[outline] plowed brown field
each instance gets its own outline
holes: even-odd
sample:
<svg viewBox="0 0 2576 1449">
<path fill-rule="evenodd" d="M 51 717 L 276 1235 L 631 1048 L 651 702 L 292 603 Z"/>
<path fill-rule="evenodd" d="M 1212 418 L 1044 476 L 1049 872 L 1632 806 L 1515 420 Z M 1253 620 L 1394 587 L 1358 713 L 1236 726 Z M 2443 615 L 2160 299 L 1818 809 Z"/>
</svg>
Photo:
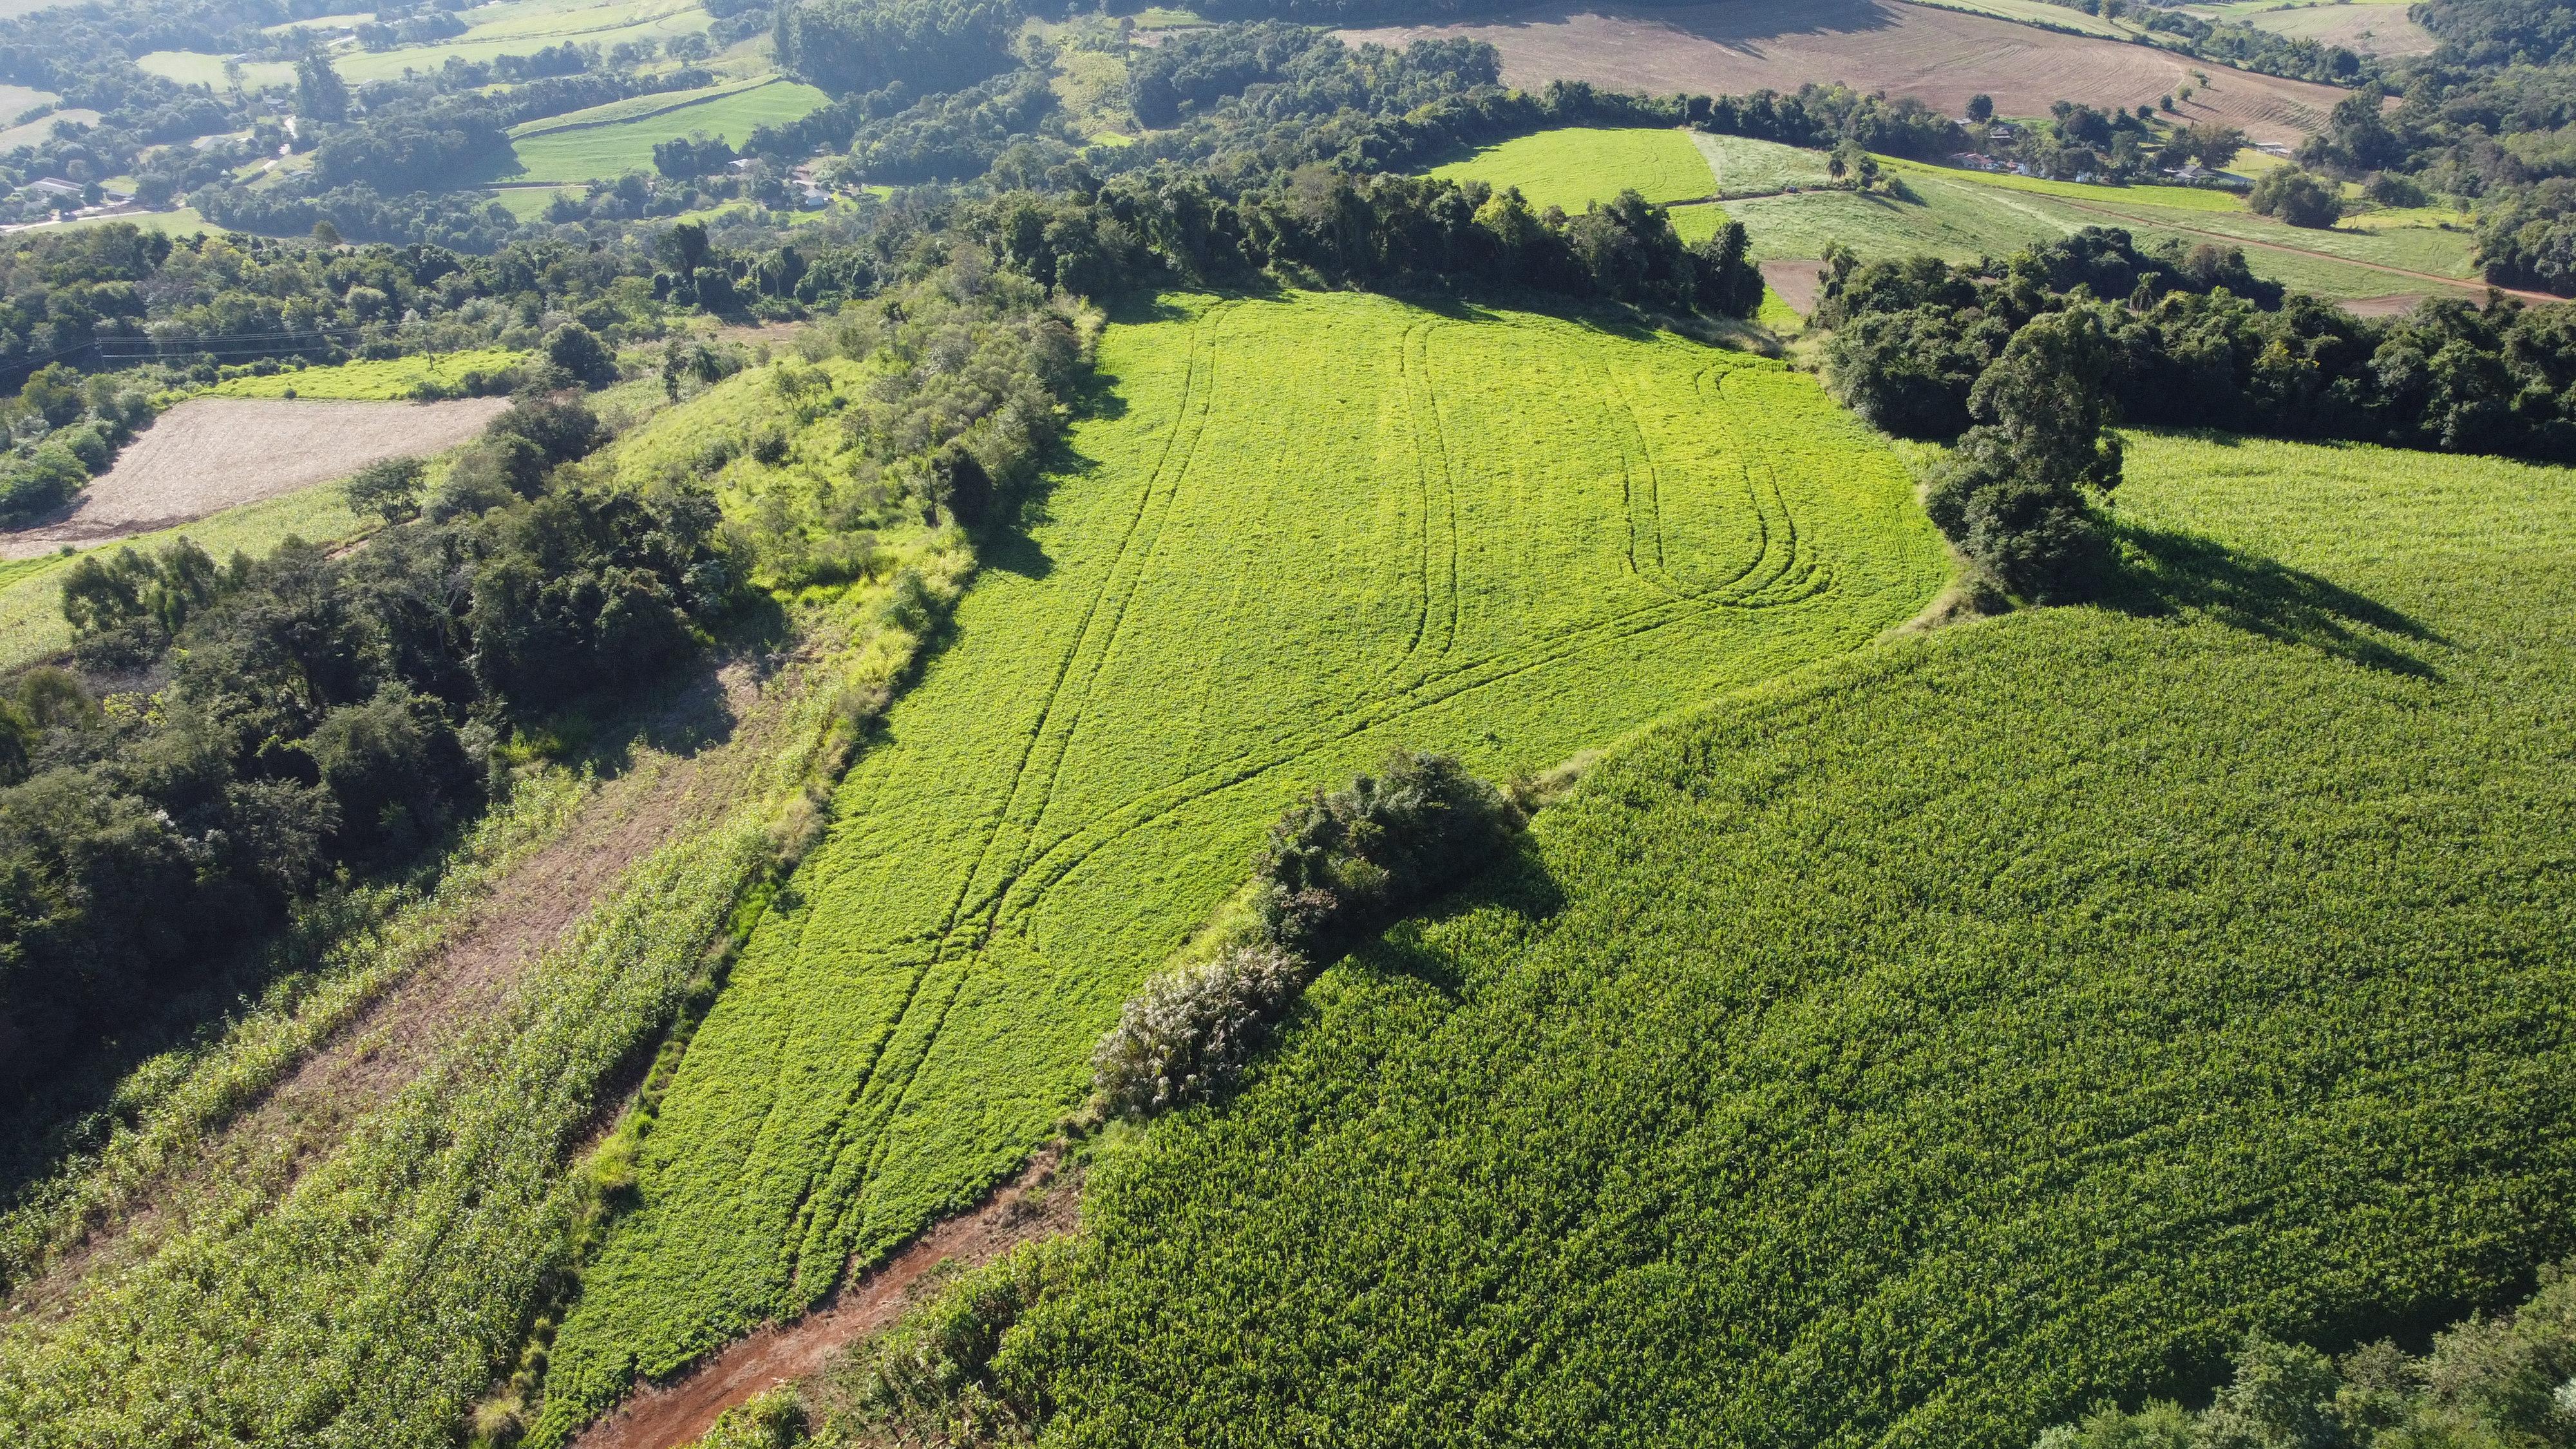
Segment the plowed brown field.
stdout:
<svg viewBox="0 0 2576 1449">
<path fill-rule="evenodd" d="M 433 403 L 252 399 L 201 397 L 174 406 L 124 449 L 107 473 L 91 481 L 67 516 L 24 530 L 0 534 L 0 558 L 32 557 L 68 544 L 81 546 L 194 521 L 215 512 L 338 478 L 388 456 L 431 454 L 467 440 L 510 404 L 506 398 L 476 398 Z"/>
<path fill-rule="evenodd" d="M 1505 82 L 1528 89 L 1562 78 L 1646 93 L 1742 93 L 1765 87 L 1790 91 L 1811 80 L 1914 96 L 1955 116 L 1975 93 L 1990 94 L 2000 115 L 2040 115 L 2059 99 L 2125 106 L 2152 104 L 2190 84 L 2197 92 L 2179 111 L 2185 121 L 2215 120 L 2241 127 L 2256 140 L 2291 142 L 2318 127 L 2343 91 L 2200 63 L 2150 46 L 2062 34 L 1988 17 L 1885 0 L 1735 0 L 1731 2 L 1642 9 L 1619 5 L 1545 4 L 1490 22 L 1345 31 L 1344 39 L 1401 45 L 1417 38 L 1464 36 L 1493 43 L 1503 56 Z M 2210 76 L 2210 86 L 2196 87 L 2195 68 Z"/>
</svg>

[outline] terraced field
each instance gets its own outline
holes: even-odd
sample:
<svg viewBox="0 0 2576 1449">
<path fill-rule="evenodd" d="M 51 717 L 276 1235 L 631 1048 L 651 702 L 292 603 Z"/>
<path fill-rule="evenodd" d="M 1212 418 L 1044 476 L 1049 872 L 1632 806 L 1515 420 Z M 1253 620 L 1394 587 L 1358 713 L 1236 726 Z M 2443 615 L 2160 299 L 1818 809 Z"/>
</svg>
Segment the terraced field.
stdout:
<svg viewBox="0 0 2576 1449">
<path fill-rule="evenodd" d="M 1403 743 L 1455 751 L 1488 776 L 1546 767 L 1724 690 L 1859 647 L 1921 609 L 1948 571 L 1896 457 L 1788 368 L 1678 340 L 1541 316 L 1422 310 L 1374 296 L 1338 294 L 1271 301 L 1176 299 L 1109 332 L 1101 353 L 1115 392 L 1074 437 L 1077 455 L 1028 540 L 992 544 L 948 646 L 840 789 L 833 832 L 773 903 L 683 1063 L 640 1158 L 640 1205 L 619 1224 L 554 1345 L 541 1440 L 558 1439 L 614 1402 L 634 1374 L 662 1376 L 752 1324 L 811 1305 L 855 1259 L 868 1262 L 1010 1173 L 1085 1090 L 1088 1051 L 1127 993 L 1242 881 L 1247 855 L 1284 804 Z"/>
<path fill-rule="evenodd" d="M 2102 1401 L 2205 1400 L 2249 1329 L 2336 1351 L 2513 1303 L 2576 1239 L 2576 871 L 2567 725 L 2576 704 L 2576 471 L 2355 447 L 2133 436 L 2120 504 L 2132 572 L 2110 606 L 2041 610 L 1902 642 L 1757 691 L 1621 751 L 1535 824 L 1530 858 L 1323 975 L 1281 1051 L 1233 1102 L 1167 1119 L 1094 1168 L 1076 1285 L 1004 1345 L 996 1376 L 1021 1400 L 1057 1406 L 1047 1442 L 1096 1446 L 1772 1445 L 1778 1449 L 2017 1448 Z"/>
</svg>

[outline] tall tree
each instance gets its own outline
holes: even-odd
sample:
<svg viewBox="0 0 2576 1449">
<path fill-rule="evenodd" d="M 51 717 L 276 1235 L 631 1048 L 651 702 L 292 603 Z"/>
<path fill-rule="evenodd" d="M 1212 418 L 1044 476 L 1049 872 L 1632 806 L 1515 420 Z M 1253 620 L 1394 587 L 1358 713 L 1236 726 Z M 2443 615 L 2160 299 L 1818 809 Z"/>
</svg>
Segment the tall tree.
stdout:
<svg viewBox="0 0 2576 1449">
<path fill-rule="evenodd" d="M 2107 390 L 2115 360 L 2112 342 L 2098 308 L 2079 305 L 2033 318 L 1979 377 L 1970 394 L 1970 414 L 1977 420 L 1938 468 L 1926 499 L 1927 512 L 1968 558 L 2010 591 L 2045 602 L 2081 595 L 2103 560 L 2107 543 L 2090 504 L 2116 488 L 2123 469 Z"/>
</svg>

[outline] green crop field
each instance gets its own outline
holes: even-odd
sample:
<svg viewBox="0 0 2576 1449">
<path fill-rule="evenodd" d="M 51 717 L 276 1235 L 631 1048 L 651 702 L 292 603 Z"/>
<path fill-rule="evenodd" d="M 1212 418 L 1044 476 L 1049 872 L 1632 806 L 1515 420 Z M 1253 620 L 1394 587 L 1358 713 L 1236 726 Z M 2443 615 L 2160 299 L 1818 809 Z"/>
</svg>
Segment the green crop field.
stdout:
<svg viewBox="0 0 2576 1449">
<path fill-rule="evenodd" d="M 529 359 L 530 353 L 497 347 L 470 351 L 284 370 L 269 375 L 238 377 L 202 390 L 212 396 L 281 398 L 290 394 L 307 400 L 395 400 L 412 398 L 425 383 L 453 389 L 472 371 L 495 375 Z"/>
<path fill-rule="evenodd" d="M 814 88 L 781 79 L 748 87 L 726 87 L 683 105 L 667 104 L 628 119 L 597 118 L 593 112 L 577 112 L 536 123 L 513 142 L 516 165 L 507 164 L 485 179 L 506 182 L 532 181 L 575 182 L 611 178 L 629 171 L 653 169 L 653 145 L 700 130 L 738 144 L 760 125 L 790 122 L 826 103 L 828 97 Z"/>
<path fill-rule="evenodd" d="M 1431 176 L 1454 180 L 1482 179 L 1498 190 L 1517 185 L 1534 207 L 1559 206 L 1572 215 L 1614 198 L 1622 189 L 1635 189 L 1649 201 L 1668 202 L 1711 195 L 1716 186 L 1710 167 L 1686 133 L 1677 129 L 1564 128 L 1536 133 L 1482 148 L 1468 156 L 1432 169 Z"/>
<path fill-rule="evenodd" d="M 515 140 L 561 130 L 582 129 L 653 116 L 779 82 L 780 77 L 773 75 L 745 81 L 731 81 L 696 89 L 650 93 L 525 122 L 511 128 L 508 134 Z"/>
<path fill-rule="evenodd" d="M 759 1320 L 812 1304 L 855 1256 L 871 1260 L 1012 1171 L 1087 1090 L 1089 1051 L 1125 996 L 1242 881 L 1247 855 L 1285 804 L 1402 744 L 1452 750 L 1486 774 L 1545 768 L 1721 691 L 1859 647 L 1918 611 L 1948 577 L 1946 558 L 1893 451 L 1828 402 L 1812 377 L 1758 358 L 1600 324 L 1328 293 L 1267 302 L 1172 298 L 1102 340 L 1109 403 L 1072 436 L 1074 455 L 1025 543 L 994 542 L 948 644 L 838 790 L 835 826 L 764 917 L 678 1071 L 640 1156 L 639 1202 L 609 1239 L 553 1345 L 541 1439 L 559 1438 L 613 1403 L 635 1372 L 661 1376 Z"/>
<path fill-rule="evenodd" d="M 2465 290 L 2472 286 L 2471 234 L 2428 227 L 2297 229 L 2233 208 L 2188 210 L 2151 201 L 2175 188 L 2117 188 L 2045 182 L 2046 190 L 2032 190 L 2029 180 L 1908 166 L 1900 174 L 1913 199 L 1830 190 L 1727 202 L 1728 212 L 1748 226 L 1757 260 L 1815 258 L 1829 242 L 1840 241 L 1865 257 L 1926 253 L 1954 260 L 2005 255 L 2037 239 L 2071 234 L 2087 226 L 2125 227 L 2144 241 L 2243 246 L 2255 273 L 2328 298 L 2352 298 L 2437 290 L 2446 277 Z"/>
<path fill-rule="evenodd" d="M 1727 196 L 1774 193 L 1788 188 L 1824 185 L 1832 181 L 1825 152 L 1748 138 L 1692 132 L 1687 135 L 1703 155 L 1716 180 L 1716 195 Z"/>
<path fill-rule="evenodd" d="M 1087 1257 L 1073 1287 L 1005 1349 L 1006 1371 L 1060 1408 L 1047 1442 L 1095 1445 L 1922 1444 L 2017 1449 L 2101 1399 L 2205 1395 L 2249 1328 L 2340 1349 L 2518 1300 L 2534 1271 L 2576 1245 L 2576 790 L 2576 472 L 2483 460 L 2233 439 L 2134 437 L 2119 505 L 2136 574 L 2117 606 L 2038 611 L 1904 641 L 1747 694 L 1621 752 L 1537 822 L 1528 858 L 1322 977 L 1276 1058 L 1233 1103 L 1164 1121 L 1096 1166 L 1086 1191 Z"/>
<path fill-rule="evenodd" d="M 368 526 L 347 509 L 337 484 L 325 484 L 219 512 L 182 526 L 93 546 L 93 550 L 132 547 L 149 552 L 185 535 L 220 561 L 238 550 L 261 556 L 290 534 L 312 541 L 335 541 L 356 536 Z M 59 555 L 0 564 L 0 670 L 14 669 L 69 647 L 71 635 L 60 609 Z"/>
</svg>

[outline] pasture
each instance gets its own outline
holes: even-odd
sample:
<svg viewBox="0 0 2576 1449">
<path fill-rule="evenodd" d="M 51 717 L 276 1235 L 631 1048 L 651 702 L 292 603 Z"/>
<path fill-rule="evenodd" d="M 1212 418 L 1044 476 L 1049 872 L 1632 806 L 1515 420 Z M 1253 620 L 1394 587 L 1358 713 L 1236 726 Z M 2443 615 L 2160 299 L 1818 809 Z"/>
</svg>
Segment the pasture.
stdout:
<svg viewBox="0 0 2576 1449">
<path fill-rule="evenodd" d="M 1499 191 L 1516 186 L 1536 210 L 1556 206 L 1572 216 L 1581 214 L 1631 188 L 1650 202 L 1667 203 L 1708 197 L 1717 189 L 1710 163 L 1680 129 L 1575 127 L 1544 131 L 1479 148 L 1470 155 L 1432 169 L 1430 176 L 1454 181 L 1481 180 Z"/>
<path fill-rule="evenodd" d="M 2106 186 L 1979 172 L 1888 157 L 1877 158 L 1907 189 L 1903 197 L 1833 188 L 1822 152 L 1757 140 L 1676 130 L 1564 128 L 1508 140 L 1432 170 L 1434 176 L 1520 186 L 1536 206 L 1558 205 L 1575 214 L 1632 186 L 1651 201 L 1684 201 L 1716 192 L 1725 205 L 1675 205 L 1671 222 L 1685 241 L 1703 240 L 1730 216 L 1746 224 L 1757 261 L 1815 259 L 1836 240 L 1869 258 L 1925 253 L 1956 261 L 2004 255 L 2031 243 L 2095 226 L 2123 226 L 2145 240 L 2244 246 L 2255 273 L 2328 298 L 2354 299 L 2477 287 L 2470 231 L 2430 224 L 2434 213 L 2371 214 L 2334 229 L 2297 229 L 2246 210 L 2243 198 L 2224 191 L 2165 185 Z"/>
<path fill-rule="evenodd" d="M 2122 226 L 2146 242 L 2241 245 L 2254 272 L 2323 297 L 2349 299 L 2450 288 L 2467 292 L 2481 287 L 2471 260 L 2472 234 L 2426 226 L 2293 228 L 2230 205 L 2166 205 L 2181 188 L 2084 186 L 2052 183 L 1892 162 L 1911 197 L 1824 191 L 1729 201 L 1726 211 L 1746 225 L 1759 260 L 1816 258 L 1828 242 L 1840 241 L 1867 258 L 1922 253 L 1957 261 L 2006 254 L 2034 240 L 2073 233 L 2087 226 Z"/>
<path fill-rule="evenodd" d="M 236 550 L 263 556 L 289 535 L 317 542 L 334 542 L 359 535 L 373 521 L 356 518 L 347 508 L 336 485 L 322 484 L 213 513 L 184 525 L 123 537 L 93 547 L 133 547 L 149 553 L 185 535 L 217 559 L 228 559 Z M 59 568 L 64 558 L 51 554 L 0 563 L 0 670 L 20 668 L 70 647 L 71 634 L 61 612 Z"/>
<path fill-rule="evenodd" d="M 472 373 L 495 375 L 528 360 L 531 354 L 507 348 L 495 347 L 454 353 L 423 354 L 318 367 L 289 368 L 264 376 L 241 376 L 206 388 L 206 396 L 249 398 L 294 398 L 311 400 L 389 401 L 413 398 L 423 387 L 455 389 Z"/>
<path fill-rule="evenodd" d="M 1662 336 L 1537 315 L 1418 309 L 1383 297 L 1339 292 L 1264 302 L 1172 297 L 1110 329 L 1100 346 L 1104 393 L 1027 537 L 992 539 L 948 642 L 838 789 L 831 832 L 769 904 L 673 1080 L 639 1156 L 638 1204 L 618 1222 L 554 1342 L 537 1442 L 557 1442 L 615 1402 L 635 1375 L 664 1376 L 753 1324 L 809 1307 L 841 1278 L 1011 1174 L 1087 1089 L 1089 1051 L 1125 996 L 1241 883 L 1248 854 L 1283 805 L 1402 744 L 1454 751 L 1487 775 L 1544 769 L 1718 693 L 1858 648 L 1921 609 L 1949 570 L 1895 454 L 1786 366 Z"/>
<path fill-rule="evenodd" d="M 1556 79 L 1587 81 L 1608 89 L 1654 93 L 1748 93 L 1765 87 L 1788 92 L 1809 81 L 1839 81 L 1859 90 L 1913 96 L 1951 115 L 1960 115 L 1972 94 L 1988 93 L 2003 116 L 2039 116 L 2060 99 L 2081 98 L 2098 105 L 2152 105 L 2206 71 L 2213 82 L 2181 105 L 2180 119 L 2240 125 L 2256 140 L 2293 142 L 2319 126 L 2343 92 L 2331 87 L 2234 70 L 2145 45 L 2051 31 L 1991 16 L 1885 0 L 1819 0 L 1793 7 L 1710 3 L 1613 11 L 1571 1 L 1540 6 L 1493 21 L 1343 31 L 1345 38 L 1401 46 L 1415 39 L 1459 36 L 1491 42 L 1501 53 L 1504 83 L 1533 91 Z"/>
<path fill-rule="evenodd" d="M 792 122 L 827 102 L 828 97 L 812 87 L 776 77 L 749 85 L 637 98 L 529 124 L 513 131 L 515 165 L 496 171 L 487 179 L 504 182 L 582 182 L 653 169 L 653 145 L 700 130 L 738 144 L 760 125 Z"/>
<path fill-rule="evenodd" d="M 1059 1412 L 1048 1441 L 1090 1445 L 1937 1444 L 2017 1449 L 2102 1400 L 2205 1396 L 2248 1329 L 2338 1350 L 2512 1302 L 2576 1240 L 2576 1024 L 2559 1007 L 2576 981 L 2576 778 L 2564 761 L 2576 673 L 2576 473 L 2488 460 L 2239 439 L 2133 436 L 2119 506 L 2130 573 L 2108 605 L 2034 611 L 1905 641 L 1743 694 L 1618 753 L 1537 823 L 1527 857 L 1325 974 L 1274 1060 L 1234 1102 L 1163 1121 L 1094 1169 L 1076 1284 L 1005 1344 L 998 1372 Z"/>
<path fill-rule="evenodd" d="M 341 50 L 331 54 L 333 66 L 348 82 L 396 79 L 409 71 L 433 72 L 452 57 L 470 63 L 488 62 L 502 55 L 524 55 L 568 41 L 608 48 L 624 42 L 703 32 L 712 19 L 694 0 L 513 0 L 509 3 L 482 5 L 459 13 L 469 30 L 446 40 L 379 51 Z M 137 58 L 138 67 L 182 84 L 228 89 L 223 55 L 189 51 L 156 51 Z M 240 68 L 244 87 L 253 91 L 293 87 L 295 70 L 290 62 L 244 62 Z"/>
</svg>

